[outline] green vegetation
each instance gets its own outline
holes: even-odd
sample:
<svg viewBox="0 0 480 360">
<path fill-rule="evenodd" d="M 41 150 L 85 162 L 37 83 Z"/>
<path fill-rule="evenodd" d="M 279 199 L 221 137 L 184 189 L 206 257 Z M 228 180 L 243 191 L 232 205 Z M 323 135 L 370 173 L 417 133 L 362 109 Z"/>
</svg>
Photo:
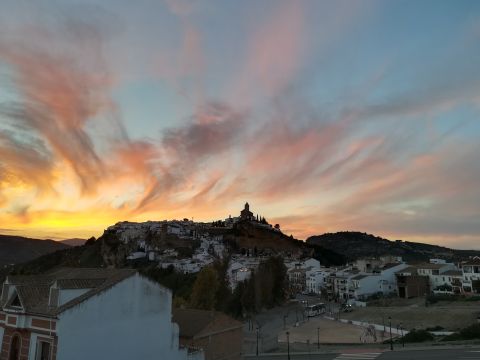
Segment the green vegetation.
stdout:
<svg viewBox="0 0 480 360">
<path fill-rule="evenodd" d="M 460 295 L 454 294 L 456 295 L 446 294 L 438 294 L 436 295 L 432 294 L 427 296 L 427 300 L 429 304 L 434 304 L 441 301 L 462 301 L 471 302 L 480 301 L 480 296 L 470 296 Z"/>
<path fill-rule="evenodd" d="M 281 257 L 270 257 L 267 261 L 261 262 L 257 270 L 249 279 L 238 284 L 232 295 L 231 299 L 228 303 L 227 312 L 236 317 L 242 317 L 251 314 L 256 313 L 265 308 L 271 308 L 283 304 L 287 296 L 288 284 L 286 268 Z"/>
<path fill-rule="evenodd" d="M 197 275 L 191 274 L 182 274 L 175 271 L 172 267 L 161 269 L 154 266 L 139 268 L 140 272 L 172 290 L 174 298 L 174 306 L 178 307 L 182 306 L 208 310 L 218 310 L 239 318 L 258 312 L 266 308 L 270 308 L 283 304 L 287 297 L 288 282 L 286 268 L 281 257 L 272 256 L 259 264 L 257 271 L 253 273 L 250 279 L 239 283 L 234 291 L 230 290 L 227 274 L 229 260 L 217 261 L 211 265 L 203 268 Z"/>
<path fill-rule="evenodd" d="M 409 333 L 405 335 L 396 342 L 415 343 L 430 341 L 433 341 L 434 339 L 433 335 L 428 331 L 426 330 L 418 330 L 412 329 Z"/>
<path fill-rule="evenodd" d="M 319 261 L 324 266 L 338 266 L 343 265 L 347 263 L 346 257 L 334 251 L 312 243 L 313 244 L 307 244 L 313 251 L 312 257 Z"/>
<path fill-rule="evenodd" d="M 442 341 L 448 341 L 467 340 L 480 339 L 480 324 L 474 324 L 472 325 L 467 327 L 451 335 L 447 336 L 442 339 Z"/>
<path fill-rule="evenodd" d="M 202 269 L 199 273 L 193 286 L 190 300 L 190 304 L 192 308 L 200 309 L 205 310 L 213 310 L 217 302 L 217 291 L 219 287 L 219 281 L 217 272 L 212 266 L 207 266 Z"/>
<path fill-rule="evenodd" d="M 196 275 L 192 274 L 185 274 L 177 272 L 174 269 L 172 265 L 166 269 L 162 269 L 155 266 L 149 266 L 147 267 L 139 268 L 140 273 L 154 281 L 170 289 L 174 298 L 174 302 L 178 305 L 187 303 L 190 299 L 190 295 L 192 292 L 192 288 L 196 278 Z"/>
</svg>

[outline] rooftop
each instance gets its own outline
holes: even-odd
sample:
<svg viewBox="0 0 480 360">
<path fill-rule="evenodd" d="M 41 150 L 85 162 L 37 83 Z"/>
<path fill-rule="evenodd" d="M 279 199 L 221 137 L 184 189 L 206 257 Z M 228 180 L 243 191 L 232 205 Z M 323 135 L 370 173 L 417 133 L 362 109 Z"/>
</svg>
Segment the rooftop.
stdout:
<svg viewBox="0 0 480 360">
<path fill-rule="evenodd" d="M 448 264 L 440 264 L 426 263 L 423 263 L 415 265 L 416 268 L 421 269 L 428 269 L 437 270 L 442 268 L 446 266 Z"/>
<path fill-rule="evenodd" d="M 440 275 L 455 276 L 462 276 L 462 274 L 463 274 L 461 270 L 449 270 L 444 272 Z"/>
<path fill-rule="evenodd" d="M 9 286 L 14 286 L 22 307 L 22 312 L 32 314 L 48 316 L 54 316 L 111 287 L 121 281 L 135 274 L 136 270 L 128 269 L 79 268 L 60 268 L 44 274 L 38 275 L 9 275 L 5 281 Z M 51 288 L 62 290 L 75 289 L 85 289 L 86 291 L 81 295 L 59 306 L 49 304 Z M 18 308 L 12 309 L 9 305 L 11 298 L 5 298 L 2 294 L 2 300 L 1 307 L 7 310 L 14 310 L 18 311 Z"/>
<path fill-rule="evenodd" d="M 221 312 L 195 309 L 173 309 L 173 321 L 179 325 L 180 331 L 180 337 L 193 338 L 200 338 L 207 335 L 212 332 L 220 332 L 243 327 L 242 323 L 232 318 Z"/>
</svg>

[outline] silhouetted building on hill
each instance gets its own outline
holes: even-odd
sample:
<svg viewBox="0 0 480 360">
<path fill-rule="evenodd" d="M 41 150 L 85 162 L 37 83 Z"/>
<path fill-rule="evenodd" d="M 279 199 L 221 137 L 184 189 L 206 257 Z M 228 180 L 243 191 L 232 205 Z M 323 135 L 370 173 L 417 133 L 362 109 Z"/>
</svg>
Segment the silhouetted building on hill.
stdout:
<svg viewBox="0 0 480 360">
<path fill-rule="evenodd" d="M 252 212 L 250 211 L 248 201 L 245 205 L 244 209 L 242 210 L 240 214 L 240 218 L 243 220 L 254 220 L 254 216 Z"/>
</svg>

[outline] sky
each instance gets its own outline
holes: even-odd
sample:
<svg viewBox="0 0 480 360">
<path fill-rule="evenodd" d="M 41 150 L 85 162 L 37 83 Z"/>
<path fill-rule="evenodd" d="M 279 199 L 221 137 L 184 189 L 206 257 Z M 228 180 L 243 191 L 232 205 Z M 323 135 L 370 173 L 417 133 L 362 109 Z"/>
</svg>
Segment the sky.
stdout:
<svg viewBox="0 0 480 360">
<path fill-rule="evenodd" d="M 202 222 L 238 215 L 245 202 L 272 223 L 280 223 L 283 232 L 304 240 L 312 235 L 345 230 L 366 232 L 389 238 L 425 242 L 460 248 L 480 249 L 480 2 L 472 0 L 425 1 L 215 0 L 86 0 L 0 0 L 0 233 L 53 239 L 100 236 L 105 228 L 122 220 L 137 221 L 190 218 Z"/>
</svg>

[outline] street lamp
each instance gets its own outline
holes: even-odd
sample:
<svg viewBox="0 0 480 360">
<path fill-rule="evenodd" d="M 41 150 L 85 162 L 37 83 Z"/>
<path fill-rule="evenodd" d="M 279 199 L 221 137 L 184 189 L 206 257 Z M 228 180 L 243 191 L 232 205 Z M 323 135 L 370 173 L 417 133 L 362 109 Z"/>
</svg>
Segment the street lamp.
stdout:
<svg viewBox="0 0 480 360">
<path fill-rule="evenodd" d="M 405 341 L 404 336 L 403 325 L 404 324 L 400 323 L 400 328 L 402 340 L 402 347 L 405 347 Z"/>
<path fill-rule="evenodd" d="M 320 327 L 317 327 L 317 349 L 318 349 L 320 348 L 319 344 L 320 346 L 319 341 L 319 333 Z"/>
<path fill-rule="evenodd" d="M 257 324 L 256 331 L 256 355 L 258 358 L 259 352 L 259 327 Z"/>
<path fill-rule="evenodd" d="M 286 334 L 287 338 L 287 359 L 290 360 L 290 353 L 289 338 L 290 333 L 287 330 Z"/>
<path fill-rule="evenodd" d="M 389 315 L 388 320 L 389 320 L 390 336 L 390 350 L 393 351 L 393 344 L 392 331 L 391 318 Z"/>
</svg>

